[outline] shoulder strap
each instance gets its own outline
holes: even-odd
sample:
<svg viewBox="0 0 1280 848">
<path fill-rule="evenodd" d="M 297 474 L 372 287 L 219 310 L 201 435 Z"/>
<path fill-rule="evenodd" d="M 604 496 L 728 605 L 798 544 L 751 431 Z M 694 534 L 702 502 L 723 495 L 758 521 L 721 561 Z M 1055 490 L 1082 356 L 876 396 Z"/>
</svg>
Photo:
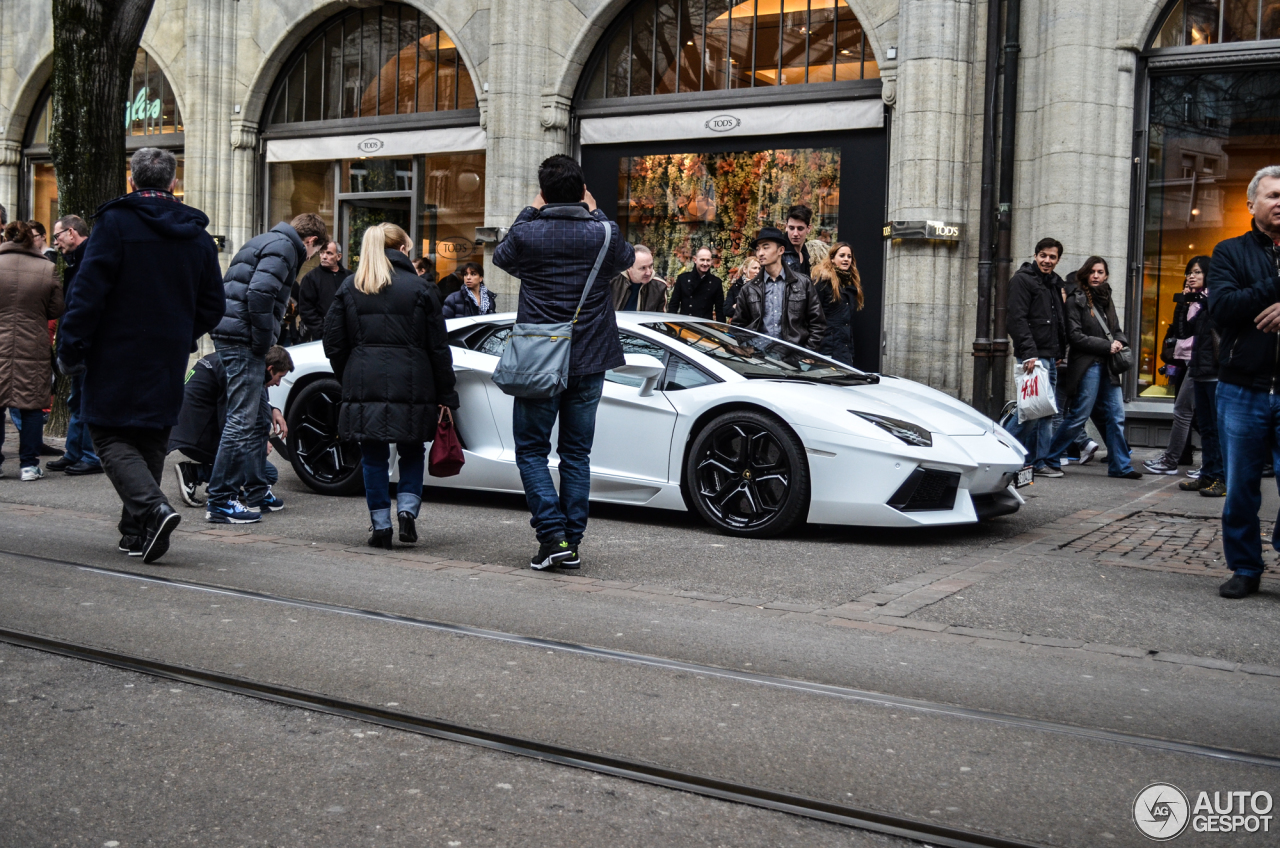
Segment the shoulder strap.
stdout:
<svg viewBox="0 0 1280 848">
<path fill-rule="evenodd" d="M 1090 304 L 1090 311 L 1093 316 L 1099 323 L 1103 329 L 1106 336 L 1109 342 L 1114 342 L 1114 340 L 1108 326 L 1107 322 L 1101 317 L 1097 313 L 1094 307 Z"/>
<path fill-rule="evenodd" d="M 576 323 L 579 314 L 585 303 L 587 296 L 597 277 L 605 257 L 611 244 L 612 230 L 607 221 L 603 223 L 605 231 L 603 243 L 588 278 L 578 305 L 573 317 L 572 323 Z"/>
</svg>

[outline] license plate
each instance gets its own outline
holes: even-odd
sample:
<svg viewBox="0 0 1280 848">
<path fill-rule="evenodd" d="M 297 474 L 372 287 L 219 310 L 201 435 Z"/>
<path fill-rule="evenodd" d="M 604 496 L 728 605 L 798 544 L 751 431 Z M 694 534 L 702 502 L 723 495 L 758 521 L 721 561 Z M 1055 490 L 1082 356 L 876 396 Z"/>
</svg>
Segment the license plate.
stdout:
<svg viewBox="0 0 1280 848">
<path fill-rule="evenodd" d="M 1030 485 L 1033 481 L 1033 467 L 1027 466 L 1018 471 L 1015 480 L 1015 488 L 1021 488 Z"/>
</svg>

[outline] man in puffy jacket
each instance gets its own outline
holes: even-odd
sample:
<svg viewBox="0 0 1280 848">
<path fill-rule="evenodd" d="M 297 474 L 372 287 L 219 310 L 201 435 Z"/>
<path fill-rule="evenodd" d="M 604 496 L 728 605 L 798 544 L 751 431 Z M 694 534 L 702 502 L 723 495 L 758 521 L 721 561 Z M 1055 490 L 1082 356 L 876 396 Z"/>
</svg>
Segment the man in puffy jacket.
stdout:
<svg viewBox="0 0 1280 848">
<path fill-rule="evenodd" d="M 1018 362 L 1026 373 L 1032 373 L 1038 360 L 1047 369 L 1050 393 L 1055 393 L 1058 374 L 1057 362 L 1066 356 L 1067 336 L 1065 318 L 1065 282 L 1054 271 L 1063 254 L 1062 244 L 1054 238 L 1043 238 L 1036 244 L 1033 262 L 1025 262 L 1008 283 L 1007 327 Z M 1018 424 L 1009 430 L 1028 452 L 1028 461 L 1034 463 L 1036 475 L 1061 478 L 1064 472 L 1046 465 L 1045 460 L 1053 437 L 1052 415 Z"/>
<path fill-rule="evenodd" d="M 234 524 L 260 521 L 259 503 L 243 504 L 238 500 L 239 491 L 257 477 L 267 447 L 266 430 L 257 427 L 258 399 L 265 377 L 265 354 L 277 341 L 298 268 L 329 241 L 326 225 L 318 215 L 307 213 L 295 217 L 290 223 L 279 223 L 269 232 L 249 240 L 235 255 L 224 277 L 226 315 L 211 334 L 227 376 L 226 420 L 208 489 L 206 518 L 210 523 Z M 246 495 L 264 497 L 266 488 L 254 487 Z"/>
<path fill-rule="evenodd" d="M 225 303 L 215 243 L 206 231 L 208 217 L 174 198 L 176 158 L 168 151 L 145 147 L 132 155 L 130 183 L 136 191 L 102 205 L 71 289 L 58 337 L 58 357 L 63 374 L 84 374 L 81 412 L 105 471 L 123 503 L 120 548 L 152 562 L 167 551 L 171 534 L 180 519 L 159 488 L 170 430 L 176 424 L 182 402 L 187 359 L 198 338 L 211 330 L 223 316 Z"/>
<path fill-rule="evenodd" d="M 1226 471 L 1227 494 L 1223 515 L 1223 547 L 1226 563 L 1235 574 L 1219 588 L 1222 598 L 1241 599 L 1257 591 L 1264 566 L 1260 539 L 1261 473 L 1267 459 L 1280 460 L 1280 325 L 1280 164 L 1258 170 L 1247 189 L 1247 204 L 1253 218 L 1249 233 L 1218 243 L 1213 252 L 1208 277 L 1210 316 L 1220 332 L 1217 404 L 1220 443 Z M 1271 545 L 1280 551 L 1280 522 Z"/>
</svg>

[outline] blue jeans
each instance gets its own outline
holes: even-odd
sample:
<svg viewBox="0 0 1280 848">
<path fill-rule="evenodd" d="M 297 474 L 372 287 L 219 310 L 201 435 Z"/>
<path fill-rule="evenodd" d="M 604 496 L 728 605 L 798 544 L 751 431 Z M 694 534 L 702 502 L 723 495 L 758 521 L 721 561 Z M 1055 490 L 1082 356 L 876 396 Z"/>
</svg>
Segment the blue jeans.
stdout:
<svg viewBox="0 0 1280 848">
<path fill-rule="evenodd" d="M 360 442 L 366 499 L 374 529 L 387 529 L 392 526 L 391 519 L 389 485 L 389 443 L 383 442 Z M 398 457 L 399 477 L 396 506 L 397 512 L 408 512 L 416 519 L 419 513 L 424 478 L 425 448 L 422 442 L 396 442 Z"/>
<path fill-rule="evenodd" d="M 79 415 L 83 390 L 83 374 L 70 377 L 70 389 L 67 402 L 70 415 L 65 444 L 65 457 L 74 462 L 82 462 L 92 466 L 101 465 L 100 460 L 94 450 L 88 427 Z"/>
<path fill-rule="evenodd" d="M 1280 466 L 1280 397 L 1267 392 L 1220 382 L 1216 391 L 1219 433 L 1228 484 L 1223 516 L 1223 547 L 1227 566 L 1241 576 L 1257 576 L 1264 570 L 1258 513 L 1261 505 L 1261 476 L 1263 465 L 1269 460 Z M 1280 551 L 1280 520 L 1271 540 L 1273 548 Z"/>
<path fill-rule="evenodd" d="M 1201 437 L 1202 459 L 1201 479 L 1226 482 L 1225 472 L 1218 434 L 1216 394 L 1218 383 L 1216 380 L 1194 382 L 1195 401 L 1195 414 Z"/>
<path fill-rule="evenodd" d="M 1046 453 L 1037 459 L 1037 465 L 1042 464 L 1055 469 L 1060 468 L 1062 456 L 1084 428 L 1096 404 L 1101 406 L 1106 419 L 1104 435 L 1108 450 L 1108 471 L 1110 476 L 1121 476 L 1133 470 L 1130 460 L 1130 450 L 1123 433 L 1124 419 L 1123 393 L 1120 386 L 1111 383 L 1109 376 L 1104 374 L 1102 362 L 1094 362 L 1082 377 L 1070 409 Z"/>
<path fill-rule="evenodd" d="M 199 463 L 196 469 L 196 479 L 198 483 L 208 484 L 212 476 L 213 465 L 209 464 Z M 263 477 L 269 487 L 275 485 L 279 477 L 278 469 L 268 461 L 264 461 Z"/>
<path fill-rule="evenodd" d="M 44 413 L 40 410 L 22 410 L 10 409 L 10 415 L 19 432 L 19 463 L 21 468 L 38 466 L 40 449 L 43 442 Z M 0 425 L 0 447 L 3 447 L 5 436 L 5 427 Z M 0 463 L 3 463 L 4 457 L 2 450 L 0 450 Z M 4 423 L 0 418 L 0 424 Z"/>
<path fill-rule="evenodd" d="M 571 376 L 566 389 L 560 396 L 546 399 L 515 398 L 513 420 L 516 460 L 531 513 L 531 524 L 540 543 L 547 543 L 563 539 L 573 546 L 578 545 L 584 536 L 589 512 L 590 480 L 590 455 L 594 438 L 597 408 L 603 391 L 604 377 L 602 373 Z M 549 471 L 550 437 L 558 416 L 559 420 L 559 439 L 558 444 L 560 491 L 558 496 Z"/>
<path fill-rule="evenodd" d="M 1048 416 L 1030 421 L 1019 423 L 1015 412 L 1012 422 L 1013 426 L 1006 429 L 1022 444 L 1028 453 L 1028 463 L 1034 460 L 1037 467 L 1043 467 L 1042 455 L 1046 452 L 1053 438 L 1055 430 L 1055 416 Z M 1039 361 L 1047 370 L 1051 389 L 1056 393 L 1058 373 L 1055 360 L 1040 357 Z"/>
<path fill-rule="evenodd" d="M 217 341 L 215 345 L 227 375 L 226 418 L 208 490 L 208 506 L 225 506 L 243 491 L 248 503 L 258 503 L 265 495 L 267 484 L 262 474 L 269 431 L 258 422 L 259 405 L 265 379 L 265 357 L 255 356 L 247 345 Z"/>
</svg>

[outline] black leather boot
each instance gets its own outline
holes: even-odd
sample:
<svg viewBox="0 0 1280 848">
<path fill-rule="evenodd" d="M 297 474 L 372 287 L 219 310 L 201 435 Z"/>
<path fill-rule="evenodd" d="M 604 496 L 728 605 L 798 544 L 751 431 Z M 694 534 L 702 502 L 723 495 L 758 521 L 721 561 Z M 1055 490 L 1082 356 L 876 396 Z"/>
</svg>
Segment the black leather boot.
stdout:
<svg viewBox="0 0 1280 848">
<path fill-rule="evenodd" d="M 368 543 L 369 547 L 393 550 L 393 532 L 392 528 L 386 528 L 384 529 L 374 529 L 369 539 Z"/>
<path fill-rule="evenodd" d="M 398 512 L 399 536 L 399 540 L 403 543 L 409 544 L 416 543 L 418 540 L 415 523 L 415 518 L 408 512 Z"/>
</svg>

